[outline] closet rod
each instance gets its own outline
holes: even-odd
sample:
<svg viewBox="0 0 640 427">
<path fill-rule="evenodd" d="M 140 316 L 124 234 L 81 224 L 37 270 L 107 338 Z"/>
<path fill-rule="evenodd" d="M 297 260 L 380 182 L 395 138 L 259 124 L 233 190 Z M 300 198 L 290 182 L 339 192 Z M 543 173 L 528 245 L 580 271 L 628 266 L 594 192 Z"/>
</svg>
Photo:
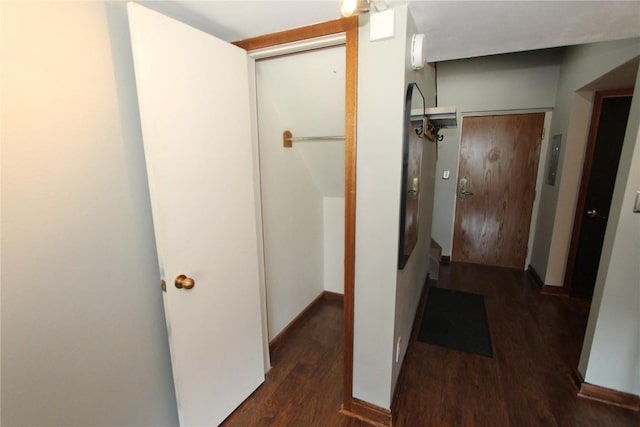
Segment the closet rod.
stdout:
<svg viewBox="0 0 640 427">
<path fill-rule="evenodd" d="M 283 146 L 288 148 L 292 147 L 292 142 L 312 141 L 317 140 L 343 140 L 345 136 L 324 136 L 302 137 L 293 137 L 291 132 L 288 130 L 283 131 Z"/>
</svg>

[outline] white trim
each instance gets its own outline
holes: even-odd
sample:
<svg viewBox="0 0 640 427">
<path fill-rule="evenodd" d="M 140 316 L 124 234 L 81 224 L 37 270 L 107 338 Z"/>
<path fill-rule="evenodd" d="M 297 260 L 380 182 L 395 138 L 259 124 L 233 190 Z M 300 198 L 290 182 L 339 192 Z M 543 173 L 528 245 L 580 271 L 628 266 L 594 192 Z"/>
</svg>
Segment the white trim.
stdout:
<svg viewBox="0 0 640 427">
<path fill-rule="evenodd" d="M 550 110 L 545 112 L 543 135 L 541 141 L 535 190 L 536 192 L 535 198 L 532 206 L 532 210 L 529 234 L 527 255 L 524 268 L 526 270 L 531 261 L 533 246 L 537 225 L 542 189 L 545 179 L 545 170 L 547 161 L 549 145 L 551 134 L 550 130 L 552 118 L 552 111 Z"/>
<path fill-rule="evenodd" d="M 505 110 L 483 111 L 470 111 L 460 112 L 461 117 L 481 116 L 502 115 L 522 114 L 526 114 L 545 113 L 553 111 L 553 108 L 534 108 L 530 109 L 521 109 Z"/>
<path fill-rule="evenodd" d="M 259 283 L 262 333 L 264 365 L 264 371 L 265 375 L 271 368 L 269 345 L 268 322 L 268 311 L 266 297 L 267 290 L 266 285 L 265 259 L 264 250 L 264 237 L 262 207 L 262 201 L 260 169 L 259 144 L 258 121 L 257 94 L 256 65 L 256 61 L 252 58 L 248 56 L 249 84 L 250 96 L 249 103 L 251 114 L 252 150 L 253 162 L 254 192 L 256 212 L 257 245 L 258 251 Z"/>
<path fill-rule="evenodd" d="M 282 44 L 265 48 L 248 51 L 248 56 L 256 60 L 270 58 L 295 53 L 317 49 L 342 45 L 346 44 L 346 33 L 340 33 L 295 42 Z"/>
</svg>

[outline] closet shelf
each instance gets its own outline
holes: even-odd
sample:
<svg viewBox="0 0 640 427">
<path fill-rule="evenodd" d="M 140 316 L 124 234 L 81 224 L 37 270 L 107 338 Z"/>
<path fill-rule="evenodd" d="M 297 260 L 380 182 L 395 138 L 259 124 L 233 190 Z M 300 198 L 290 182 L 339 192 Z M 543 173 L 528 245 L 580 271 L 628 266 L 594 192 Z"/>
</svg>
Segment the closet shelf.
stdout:
<svg viewBox="0 0 640 427">
<path fill-rule="evenodd" d="M 292 133 L 288 130 L 283 131 L 283 146 L 288 148 L 292 147 L 292 142 L 318 141 L 319 140 L 344 140 L 344 136 L 321 136 L 299 137 L 293 137 Z"/>
</svg>

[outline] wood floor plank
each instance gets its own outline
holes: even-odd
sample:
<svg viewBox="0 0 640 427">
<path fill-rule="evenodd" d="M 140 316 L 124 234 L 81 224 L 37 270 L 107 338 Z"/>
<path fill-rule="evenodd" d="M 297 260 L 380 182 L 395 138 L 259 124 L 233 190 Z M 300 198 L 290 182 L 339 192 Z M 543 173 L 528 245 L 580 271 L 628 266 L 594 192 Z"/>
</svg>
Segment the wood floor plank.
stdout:
<svg viewBox="0 0 640 427">
<path fill-rule="evenodd" d="M 416 341 L 415 332 L 406 357 L 403 375 L 399 382 L 393 410 L 395 427 L 447 426 L 560 426 L 564 427 L 615 426 L 640 426 L 640 413 L 579 398 L 569 376 L 577 365 L 590 306 L 585 300 L 539 294 L 538 286 L 525 274 L 517 270 L 453 263 L 440 266 L 439 282 L 431 281 L 429 285 L 484 295 L 494 356 L 490 358 L 469 354 Z M 364 427 L 369 425 L 338 413 L 342 399 L 342 305 L 326 300 L 315 313 L 272 354 L 272 368 L 262 386 L 224 422 L 222 426 Z M 418 321 L 424 308 L 424 297 L 418 313 Z"/>
</svg>

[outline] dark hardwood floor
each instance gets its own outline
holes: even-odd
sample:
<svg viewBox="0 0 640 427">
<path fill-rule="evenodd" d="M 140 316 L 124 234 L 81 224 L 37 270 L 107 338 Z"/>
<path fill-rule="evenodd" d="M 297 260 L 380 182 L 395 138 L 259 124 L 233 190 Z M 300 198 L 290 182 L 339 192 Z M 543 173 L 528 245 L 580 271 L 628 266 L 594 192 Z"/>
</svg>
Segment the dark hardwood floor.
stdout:
<svg viewBox="0 0 640 427">
<path fill-rule="evenodd" d="M 393 411 L 395 426 L 640 426 L 640 413 L 578 398 L 569 375 L 577 365 L 589 308 L 586 300 L 540 295 L 536 286 L 522 271 L 455 263 L 441 267 L 439 282 L 431 281 L 428 285 L 484 294 L 494 354 L 493 358 L 472 355 L 415 341 L 415 333 L 406 357 L 403 375 L 399 382 Z M 272 354 L 272 368 L 262 386 L 224 422 L 223 426 L 326 426 L 363 427 L 369 424 L 340 415 L 342 371 L 342 305 L 334 302 L 325 302 L 314 313 L 312 317 Z"/>
</svg>

